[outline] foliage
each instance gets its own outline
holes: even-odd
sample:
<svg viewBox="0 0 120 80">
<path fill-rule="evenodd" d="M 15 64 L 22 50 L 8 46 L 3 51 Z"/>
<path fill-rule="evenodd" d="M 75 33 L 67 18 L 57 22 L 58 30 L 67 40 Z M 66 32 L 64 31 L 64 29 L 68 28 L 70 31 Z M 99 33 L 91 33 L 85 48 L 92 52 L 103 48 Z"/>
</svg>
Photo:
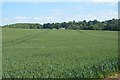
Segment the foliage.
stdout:
<svg viewBox="0 0 120 80">
<path fill-rule="evenodd" d="M 15 23 L 17 24 L 6 25 L 2 27 L 4 28 L 8 27 L 11 28 L 22 28 L 35 29 L 41 29 L 42 27 L 42 25 L 37 23 Z"/>
<path fill-rule="evenodd" d="M 96 20 L 92 21 L 88 21 L 88 23 L 86 20 L 75 22 L 74 20 L 72 21 L 60 23 L 46 23 L 42 25 L 40 24 L 34 24 L 30 23 L 32 24 L 28 23 L 19 23 L 10 25 L 6 25 L 2 27 L 18 28 L 23 28 L 38 29 L 55 29 L 53 28 L 58 29 L 63 28 L 68 29 L 72 29 L 77 30 L 75 29 L 80 30 L 107 30 L 118 31 L 119 30 L 118 25 L 118 20 L 120 19 L 111 19 L 113 20 L 109 20 L 103 21 L 101 22 Z"/>
</svg>

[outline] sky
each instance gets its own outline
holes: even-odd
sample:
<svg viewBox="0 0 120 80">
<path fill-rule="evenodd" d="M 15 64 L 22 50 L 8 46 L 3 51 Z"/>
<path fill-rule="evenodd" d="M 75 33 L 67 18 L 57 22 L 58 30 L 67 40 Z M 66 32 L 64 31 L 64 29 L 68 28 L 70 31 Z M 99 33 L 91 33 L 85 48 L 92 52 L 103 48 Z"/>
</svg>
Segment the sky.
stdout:
<svg viewBox="0 0 120 80">
<path fill-rule="evenodd" d="M 46 2 L 41 0 L 41 1 L 36 0 L 32 1 L 33 0 L 26 1 L 28 0 L 21 1 L 23 0 L 18 1 L 10 0 L 4 0 L 2 3 L 2 23 L 0 23 L 0 25 L 3 25 L 17 23 L 37 23 L 44 24 L 42 23 L 64 22 L 73 21 L 73 20 L 77 21 L 88 20 L 92 20 L 96 19 L 100 21 L 108 20 L 114 18 L 118 18 L 118 4 L 117 0 L 106 0 L 106 3 L 105 0 L 95 0 L 87 1 L 83 2 L 79 0 L 70 0 L 65 2 L 65 0 L 60 2 L 55 0 L 47 0 Z"/>
</svg>

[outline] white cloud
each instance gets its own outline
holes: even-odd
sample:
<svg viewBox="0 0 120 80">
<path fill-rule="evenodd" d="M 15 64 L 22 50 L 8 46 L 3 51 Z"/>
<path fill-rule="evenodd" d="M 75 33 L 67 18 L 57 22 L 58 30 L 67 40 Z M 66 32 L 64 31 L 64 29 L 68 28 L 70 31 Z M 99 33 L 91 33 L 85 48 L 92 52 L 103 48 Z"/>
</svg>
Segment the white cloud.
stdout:
<svg viewBox="0 0 120 80">
<path fill-rule="evenodd" d="M 27 17 L 22 16 L 19 16 L 15 17 L 15 19 L 27 19 Z"/>
<path fill-rule="evenodd" d="M 29 19 L 29 17 L 21 16 L 17 16 L 13 18 L 12 17 L 10 23 L 12 20 L 12 23 L 22 23 L 29 22 L 30 17 Z"/>
<path fill-rule="evenodd" d="M 32 19 L 37 20 L 47 20 L 45 19 L 50 20 L 55 18 L 52 16 L 42 16 L 38 17 L 35 17 Z"/>
<path fill-rule="evenodd" d="M 113 10 L 102 10 L 104 11 L 100 11 L 89 14 L 88 15 L 84 15 L 80 16 L 81 19 L 92 20 L 96 19 L 101 21 L 108 20 L 114 18 L 116 18 L 117 20 L 118 16 L 118 12 Z"/>
<path fill-rule="evenodd" d="M 59 16 L 64 14 L 61 12 L 57 12 L 53 14 L 57 16 Z"/>
<path fill-rule="evenodd" d="M 17 16 L 13 18 L 9 18 L 5 17 L 7 18 L 2 18 L 2 22 L 5 23 L 2 25 L 6 24 L 13 23 L 43 23 L 41 24 L 46 23 L 50 22 L 48 23 L 58 22 L 64 22 L 65 21 L 66 22 L 74 20 L 79 21 L 84 20 L 88 20 L 86 21 L 91 20 L 92 20 L 96 19 L 101 21 L 108 20 L 114 18 L 118 18 L 118 12 L 114 10 L 110 9 L 112 10 L 104 10 L 91 13 L 87 14 L 82 14 L 74 15 L 66 14 L 59 10 L 60 11 L 54 11 L 57 13 L 53 13 L 46 16 L 44 15 L 32 17 L 21 16 Z"/>
<path fill-rule="evenodd" d="M 32 19 L 36 20 L 40 20 L 42 18 L 38 17 L 36 17 Z"/>
<path fill-rule="evenodd" d="M 116 18 L 117 20 L 118 16 L 118 12 L 114 10 L 103 10 L 101 11 L 95 12 L 87 14 L 79 14 L 81 15 L 77 14 L 79 15 L 73 15 L 75 16 L 68 15 L 64 16 L 63 22 L 64 21 L 69 21 L 74 20 L 78 21 L 87 20 L 87 21 L 96 19 L 100 21 L 108 20 L 114 18 Z"/>
</svg>

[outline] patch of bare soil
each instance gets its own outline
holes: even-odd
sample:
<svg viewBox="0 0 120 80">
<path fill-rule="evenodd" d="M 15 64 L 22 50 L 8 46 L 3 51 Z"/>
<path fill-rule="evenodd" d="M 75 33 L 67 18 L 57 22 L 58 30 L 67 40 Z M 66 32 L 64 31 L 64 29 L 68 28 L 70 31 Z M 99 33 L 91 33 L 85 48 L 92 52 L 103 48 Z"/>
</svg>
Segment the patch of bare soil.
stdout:
<svg viewBox="0 0 120 80">
<path fill-rule="evenodd" d="M 120 73 L 116 73 L 116 74 L 109 76 L 108 76 L 105 78 L 101 80 L 120 80 Z"/>
</svg>

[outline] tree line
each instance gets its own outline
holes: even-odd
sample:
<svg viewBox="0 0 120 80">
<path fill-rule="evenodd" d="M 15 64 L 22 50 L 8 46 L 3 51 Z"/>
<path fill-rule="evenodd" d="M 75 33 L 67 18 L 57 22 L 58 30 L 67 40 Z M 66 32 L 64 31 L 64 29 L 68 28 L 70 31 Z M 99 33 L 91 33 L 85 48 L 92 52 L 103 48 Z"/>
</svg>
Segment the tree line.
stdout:
<svg viewBox="0 0 120 80">
<path fill-rule="evenodd" d="M 118 31 L 119 29 L 119 25 L 118 27 L 119 23 L 117 22 L 120 22 L 120 19 L 112 19 L 110 20 L 106 20 L 101 22 L 97 20 L 92 20 L 94 21 L 89 20 L 91 21 L 87 21 L 85 20 L 76 22 L 75 20 L 67 22 L 57 23 L 45 23 L 42 25 L 43 24 L 33 23 L 19 23 L 7 25 L 2 26 L 3 28 L 7 27 L 12 28 L 21 28 L 36 29 L 59 29 L 63 28 L 66 29 L 81 30 L 107 30 Z"/>
</svg>

